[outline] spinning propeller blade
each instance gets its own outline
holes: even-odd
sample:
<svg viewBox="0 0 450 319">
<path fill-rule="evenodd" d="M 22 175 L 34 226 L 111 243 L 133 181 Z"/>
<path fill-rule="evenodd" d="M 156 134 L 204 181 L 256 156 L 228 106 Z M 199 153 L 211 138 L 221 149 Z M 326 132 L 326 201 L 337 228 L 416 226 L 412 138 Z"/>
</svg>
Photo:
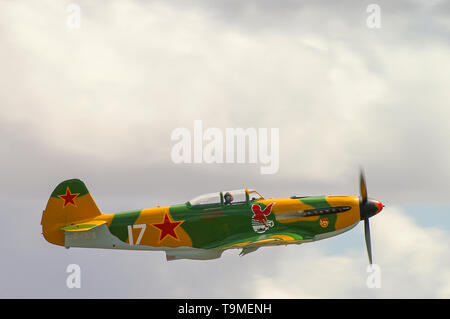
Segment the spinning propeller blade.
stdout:
<svg viewBox="0 0 450 319">
<path fill-rule="evenodd" d="M 363 202 L 363 203 L 367 202 L 368 197 L 367 194 L 367 190 L 364 173 L 362 169 L 360 171 L 360 190 L 361 198 Z"/>
<path fill-rule="evenodd" d="M 370 264 L 372 264 L 372 251 L 371 244 L 370 227 L 369 218 L 375 215 L 382 210 L 384 206 L 381 202 L 368 198 L 367 189 L 364 173 L 362 169 L 360 171 L 360 219 L 364 221 L 364 229 L 367 252 Z"/>
<path fill-rule="evenodd" d="M 372 264 L 372 255 L 371 244 L 370 229 L 370 225 L 369 220 L 368 218 L 364 220 L 364 229 L 366 246 L 369 260 L 369 263 Z"/>
</svg>

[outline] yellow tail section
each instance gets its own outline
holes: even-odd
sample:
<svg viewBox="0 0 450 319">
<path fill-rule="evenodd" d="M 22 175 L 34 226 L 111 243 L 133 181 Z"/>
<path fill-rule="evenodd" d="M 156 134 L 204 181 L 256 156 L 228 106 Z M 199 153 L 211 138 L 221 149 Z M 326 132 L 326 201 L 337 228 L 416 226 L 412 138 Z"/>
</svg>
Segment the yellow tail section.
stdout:
<svg viewBox="0 0 450 319">
<path fill-rule="evenodd" d="M 78 179 L 73 179 L 62 182 L 58 185 L 52 193 L 45 209 L 42 215 L 41 226 L 42 224 L 42 234 L 47 241 L 54 244 L 64 246 L 64 231 L 60 228 L 71 226 L 91 219 L 101 215 L 101 213 L 86 187 L 84 183 Z"/>
</svg>

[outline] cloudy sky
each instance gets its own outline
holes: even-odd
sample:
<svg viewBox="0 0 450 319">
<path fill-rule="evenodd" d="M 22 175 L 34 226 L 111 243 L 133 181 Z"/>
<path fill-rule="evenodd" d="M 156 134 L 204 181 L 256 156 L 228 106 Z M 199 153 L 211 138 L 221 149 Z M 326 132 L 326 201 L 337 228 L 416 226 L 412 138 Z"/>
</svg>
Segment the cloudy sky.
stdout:
<svg viewBox="0 0 450 319">
<path fill-rule="evenodd" d="M 373 298 L 450 298 L 450 198 L 450 124 L 450 92 L 448 88 L 450 69 L 450 3 L 446 1 L 379 1 L 381 28 L 367 27 L 369 1 L 226 1 L 110 1 L 96 4 L 91 1 L 0 1 L 0 183 L 1 221 L 0 297 L 173 298 Z M 358 194 L 358 167 L 365 167 L 369 196 L 382 200 L 386 207 L 381 214 L 371 219 L 374 260 L 382 269 L 381 289 L 367 289 L 367 263 L 362 224 L 339 237 L 305 245 L 262 249 L 241 258 L 237 250 L 227 251 L 220 260 L 166 262 L 164 253 L 65 248 L 48 244 L 41 235 L 40 218 L 51 191 L 62 180 L 76 177 L 84 180 L 101 210 L 106 213 L 183 202 L 202 193 L 248 187 L 255 188 L 267 197 L 324 194 Z M 170 138 L 172 130 L 182 127 L 193 130 L 194 120 L 202 120 L 204 128 L 280 128 L 280 167 L 276 174 L 260 175 L 260 164 L 173 164 L 170 155 L 174 142 Z M 66 288 L 66 267 L 73 262 L 82 267 L 82 289 Z M 81 9 L 79 27 L 73 28 L 74 7 Z"/>
</svg>

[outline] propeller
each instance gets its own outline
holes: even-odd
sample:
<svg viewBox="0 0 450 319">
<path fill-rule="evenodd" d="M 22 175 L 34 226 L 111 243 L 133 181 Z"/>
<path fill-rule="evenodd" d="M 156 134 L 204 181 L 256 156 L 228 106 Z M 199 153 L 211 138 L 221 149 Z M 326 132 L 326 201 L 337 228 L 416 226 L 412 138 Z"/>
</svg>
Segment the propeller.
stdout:
<svg viewBox="0 0 450 319">
<path fill-rule="evenodd" d="M 366 203 L 368 199 L 367 194 L 367 190 L 364 173 L 362 169 L 360 169 L 360 190 L 361 198 L 363 203 Z"/>
<path fill-rule="evenodd" d="M 372 266 L 372 251 L 371 244 L 370 227 L 369 218 L 375 215 L 381 211 L 384 207 L 382 203 L 376 200 L 370 199 L 368 197 L 367 188 L 364 173 L 362 169 L 360 171 L 360 219 L 364 221 L 364 230 L 366 246 L 369 262 Z"/>
</svg>

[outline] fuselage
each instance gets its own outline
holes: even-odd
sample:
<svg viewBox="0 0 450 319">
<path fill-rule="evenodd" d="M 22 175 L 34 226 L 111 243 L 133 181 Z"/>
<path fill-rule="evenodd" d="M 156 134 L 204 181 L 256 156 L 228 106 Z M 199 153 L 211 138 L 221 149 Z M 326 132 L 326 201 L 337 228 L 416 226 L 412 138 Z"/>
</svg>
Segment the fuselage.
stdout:
<svg viewBox="0 0 450 319">
<path fill-rule="evenodd" d="M 105 221 L 109 231 L 123 242 L 131 245 L 128 249 L 140 249 L 144 246 L 157 247 L 189 247 L 205 249 L 228 247 L 232 242 L 239 243 L 258 237 L 274 234 L 278 236 L 286 236 L 296 239 L 298 243 L 327 237 L 326 234 L 338 234 L 340 230 L 348 229 L 358 223 L 360 219 L 359 204 L 359 196 L 315 196 L 311 197 L 276 198 L 262 199 L 234 204 L 217 204 L 193 206 L 188 203 L 170 206 L 158 207 L 113 214 L 102 214 L 94 219 L 100 221 Z M 266 217 L 266 223 L 254 219 L 256 215 L 252 208 L 255 204 L 261 207 L 266 207 L 272 204 L 271 211 Z M 301 216 L 302 212 L 314 212 L 315 216 L 305 217 Z M 346 211 L 333 213 L 333 209 Z"/>
</svg>

